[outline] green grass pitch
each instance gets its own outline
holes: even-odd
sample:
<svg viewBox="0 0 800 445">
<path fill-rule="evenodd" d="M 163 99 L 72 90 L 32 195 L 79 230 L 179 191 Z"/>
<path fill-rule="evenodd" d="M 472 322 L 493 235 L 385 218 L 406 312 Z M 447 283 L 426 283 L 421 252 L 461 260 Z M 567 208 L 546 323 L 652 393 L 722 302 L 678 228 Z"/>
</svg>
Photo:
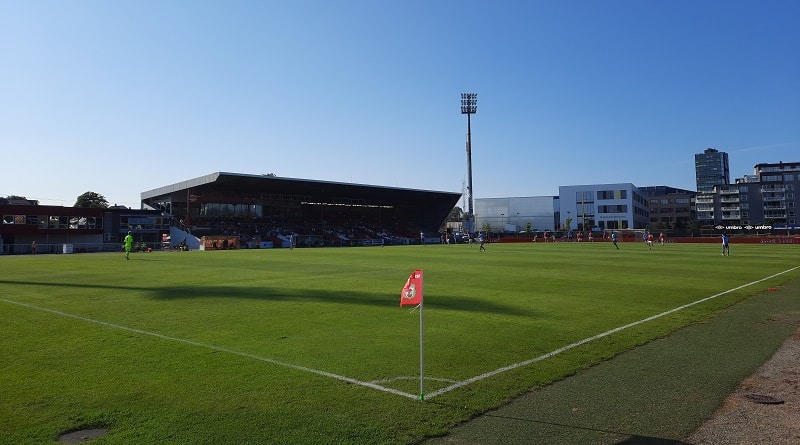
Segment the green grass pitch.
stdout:
<svg viewBox="0 0 800 445">
<path fill-rule="evenodd" d="M 489 244 L 485 253 L 469 245 L 136 253 L 127 262 L 122 253 L 0 257 L 0 383 L 0 443 L 29 444 L 52 443 L 59 433 L 84 428 L 108 428 L 108 434 L 92 442 L 99 444 L 160 443 L 186 444 L 335 443 L 405 444 L 445 432 L 448 427 L 498 405 L 517 394 L 577 372 L 593 364 L 706 317 L 753 294 L 800 277 L 800 249 L 795 245 L 732 245 L 731 256 L 721 256 L 718 244 L 672 244 L 649 251 L 643 243 L 625 242 L 617 252 L 609 243 Z M 411 271 L 424 269 L 425 401 L 419 401 L 419 311 L 399 307 L 400 291 Z"/>
</svg>

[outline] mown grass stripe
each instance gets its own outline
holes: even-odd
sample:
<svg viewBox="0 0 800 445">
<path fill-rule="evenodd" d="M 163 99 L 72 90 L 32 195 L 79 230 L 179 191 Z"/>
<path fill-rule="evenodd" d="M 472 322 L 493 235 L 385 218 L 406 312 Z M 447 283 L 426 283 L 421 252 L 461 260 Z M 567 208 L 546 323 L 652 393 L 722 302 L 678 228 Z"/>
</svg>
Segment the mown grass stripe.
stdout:
<svg viewBox="0 0 800 445">
<path fill-rule="evenodd" d="M 414 399 L 418 396 L 398 390 L 336 374 L 299 365 L 292 364 L 248 353 L 182 338 L 175 337 L 116 324 L 42 307 L 1 298 L 0 301 L 61 316 L 67 317 L 112 328 L 154 337 L 161 339 L 209 349 L 230 354 L 253 359 L 279 366 L 315 374 L 350 383 L 398 395 Z"/>
</svg>

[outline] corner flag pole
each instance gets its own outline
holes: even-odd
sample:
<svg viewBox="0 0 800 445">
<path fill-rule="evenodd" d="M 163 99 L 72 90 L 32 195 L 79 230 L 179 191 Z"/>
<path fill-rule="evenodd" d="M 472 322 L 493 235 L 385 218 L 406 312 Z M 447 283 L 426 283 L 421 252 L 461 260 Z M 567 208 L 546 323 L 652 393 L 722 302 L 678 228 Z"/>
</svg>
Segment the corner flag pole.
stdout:
<svg viewBox="0 0 800 445">
<path fill-rule="evenodd" d="M 419 306 L 420 318 L 420 400 L 424 402 L 424 313 L 423 306 L 424 302 L 421 301 Z"/>
<path fill-rule="evenodd" d="M 419 325 L 420 329 L 420 392 L 419 399 L 424 402 L 424 310 L 423 306 L 424 294 L 423 290 L 424 284 L 423 273 L 422 269 L 417 269 L 411 273 L 407 281 L 400 294 L 400 306 L 415 304 L 417 305 L 410 311 L 412 312 L 419 307 L 420 319 Z"/>
</svg>

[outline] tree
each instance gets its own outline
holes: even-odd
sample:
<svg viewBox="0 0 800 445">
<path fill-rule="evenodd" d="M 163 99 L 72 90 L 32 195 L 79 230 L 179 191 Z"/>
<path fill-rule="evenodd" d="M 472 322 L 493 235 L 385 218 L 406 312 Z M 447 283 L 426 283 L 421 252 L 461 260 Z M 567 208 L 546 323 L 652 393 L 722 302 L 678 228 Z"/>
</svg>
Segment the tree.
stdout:
<svg viewBox="0 0 800 445">
<path fill-rule="evenodd" d="M 688 225 L 689 233 L 690 231 L 691 236 L 695 236 L 696 233 L 701 234 L 702 224 L 699 220 L 692 220 Z"/>
<path fill-rule="evenodd" d="M 74 206 L 78 208 L 98 208 L 105 209 L 109 207 L 109 203 L 104 196 L 95 192 L 88 191 L 78 197 Z"/>
<path fill-rule="evenodd" d="M 454 222 L 461 221 L 463 217 L 463 213 L 462 209 L 458 206 L 455 206 L 451 211 L 447 218 L 447 222 L 448 221 Z"/>
</svg>

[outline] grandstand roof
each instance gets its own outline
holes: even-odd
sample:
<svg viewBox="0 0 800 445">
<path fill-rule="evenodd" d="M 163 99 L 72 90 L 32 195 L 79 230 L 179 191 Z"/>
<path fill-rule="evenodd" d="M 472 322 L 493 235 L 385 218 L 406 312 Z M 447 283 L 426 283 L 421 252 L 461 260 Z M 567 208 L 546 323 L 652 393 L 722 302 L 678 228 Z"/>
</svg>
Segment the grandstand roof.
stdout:
<svg viewBox="0 0 800 445">
<path fill-rule="evenodd" d="M 256 175 L 222 172 L 214 173 L 147 191 L 141 193 L 141 202 L 154 208 L 160 208 L 159 204 L 164 202 L 183 203 L 196 201 L 203 202 L 259 202 L 290 201 L 300 204 L 326 204 L 330 205 L 351 204 L 369 206 L 385 206 L 401 211 L 427 230 L 438 227 L 446 218 L 460 197 L 461 193 L 411 189 L 280 177 L 269 175 Z"/>
<path fill-rule="evenodd" d="M 172 195 L 179 200 L 182 196 L 184 203 L 187 189 L 207 189 L 256 192 L 271 194 L 304 195 L 308 196 L 321 195 L 334 195 L 365 199 L 385 199 L 393 197 L 415 197 L 421 194 L 429 196 L 454 197 L 453 206 L 461 195 L 461 193 L 400 188 L 381 186 L 280 177 L 267 175 L 257 175 L 222 172 L 211 173 L 211 174 L 169 185 L 140 193 L 143 202 Z"/>
</svg>

